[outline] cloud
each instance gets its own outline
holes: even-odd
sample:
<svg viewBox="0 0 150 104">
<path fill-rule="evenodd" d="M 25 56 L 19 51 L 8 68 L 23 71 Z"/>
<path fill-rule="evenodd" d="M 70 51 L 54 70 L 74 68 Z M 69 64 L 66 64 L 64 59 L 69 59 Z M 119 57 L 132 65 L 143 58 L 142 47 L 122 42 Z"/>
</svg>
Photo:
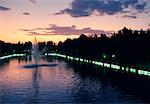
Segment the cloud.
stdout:
<svg viewBox="0 0 150 104">
<path fill-rule="evenodd" d="M 35 4 L 37 2 L 34 0 L 29 0 L 30 2 Z"/>
<path fill-rule="evenodd" d="M 143 11 L 144 10 L 146 6 L 149 2 L 145 0 L 73 0 L 71 4 L 71 7 L 70 8 L 66 8 L 62 10 L 58 11 L 60 12 L 55 13 L 55 15 L 68 14 L 73 17 L 83 17 L 92 15 L 95 11 L 99 13 L 99 15 L 113 15 L 119 13 L 123 13 L 123 11 L 127 9 L 139 11 Z"/>
<path fill-rule="evenodd" d="M 30 13 L 26 12 L 24 12 L 23 15 L 32 15 Z"/>
<path fill-rule="evenodd" d="M 135 8 L 138 10 L 144 10 L 144 9 L 146 5 L 145 1 L 144 3 L 135 5 Z"/>
<path fill-rule="evenodd" d="M 0 11 L 8 11 L 12 9 L 2 6 L 0 6 Z"/>
<path fill-rule="evenodd" d="M 34 31 L 34 29 L 19 29 L 20 31 L 29 32 Z"/>
<path fill-rule="evenodd" d="M 45 28 L 41 28 L 29 29 L 18 29 L 20 30 L 28 33 L 28 35 L 79 35 L 84 34 L 88 35 L 95 34 L 104 34 L 108 35 L 112 33 L 113 32 L 115 31 L 106 31 L 102 30 L 94 29 L 89 28 L 89 27 L 81 29 L 76 29 L 78 28 L 74 25 L 70 26 L 63 26 L 65 27 L 58 26 L 54 24 L 50 24 L 49 27 Z M 38 32 L 38 31 L 42 31 L 43 32 Z"/>
<path fill-rule="evenodd" d="M 31 31 L 31 33 L 30 31 L 28 35 L 46 35 L 48 34 L 44 34 L 36 32 Z"/>
<path fill-rule="evenodd" d="M 131 15 L 123 15 L 122 17 L 135 19 L 137 18 L 137 16 Z"/>
</svg>

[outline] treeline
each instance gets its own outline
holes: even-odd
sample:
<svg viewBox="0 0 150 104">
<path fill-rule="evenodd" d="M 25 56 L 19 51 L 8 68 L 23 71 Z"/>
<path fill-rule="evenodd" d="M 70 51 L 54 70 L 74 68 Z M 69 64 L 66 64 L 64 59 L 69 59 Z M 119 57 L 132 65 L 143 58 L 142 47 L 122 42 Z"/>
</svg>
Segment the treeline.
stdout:
<svg viewBox="0 0 150 104">
<path fill-rule="evenodd" d="M 20 43 L 19 41 L 17 44 L 9 43 L 5 43 L 4 41 L 0 41 L 0 56 L 1 56 L 14 53 L 20 53 L 29 52 L 32 46 L 32 43 L 30 42 Z"/>
<path fill-rule="evenodd" d="M 87 36 L 83 34 L 77 39 L 68 39 L 62 43 L 63 42 L 59 42 L 58 47 L 58 51 L 61 52 L 78 56 L 83 57 L 97 59 L 107 61 L 113 61 L 121 63 L 130 64 L 130 63 L 133 64 L 140 62 L 150 62 L 150 30 L 144 31 L 142 30 L 138 31 L 134 31 L 130 29 L 124 28 L 121 30 L 117 32 L 119 33 L 115 33 L 110 37 L 106 36 L 105 34 L 101 34 L 101 36 L 96 35 L 87 37 Z"/>
<path fill-rule="evenodd" d="M 106 36 L 105 34 L 97 35 L 96 34 L 92 36 L 87 36 L 83 34 L 78 38 L 76 39 L 68 39 L 63 42 L 59 42 L 57 46 L 53 41 L 45 42 L 41 42 L 37 44 L 39 44 L 39 48 L 41 52 L 42 53 L 56 51 L 62 53 L 80 57 L 84 57 L 87 58 L 100 60 L 117 62 L 122 63 L 128 64 L 131 63 L 131 64 L 134 63 L 134 64 L 138 62 L 150 62 L 150 30 L 142 31 L 144 30 L 137 31 L 125 28 L 121 29 L 123 30 L 118 31 L 118 33 L 115 33 L 110 36 Z M 18 42 L 17 44 L 6 43 L 2 41 L 0 41 L 0 54 L 1 56 L 5 54 L 16 53 L 31 53 L 32 46 L 32 42 L 28 42 L 22 43 Z"/>
<path fill-rule="evenodd" d="M 31 54 L 32 48 L 32 42 L 30 41 L 23 43 L 20 42 L 16 43 L 5 43 L 5 42 L 0 40 L 0 56 L 11 54 L 16 53 L 20 53 Z M 56 50 L 56 46 L 54 42 L 50 41 L 46 42 L 40 42 L 38 43 L 39 47 L 39 50 L 44 53 L 44 52 L 48 52 Z"/>
</svg>

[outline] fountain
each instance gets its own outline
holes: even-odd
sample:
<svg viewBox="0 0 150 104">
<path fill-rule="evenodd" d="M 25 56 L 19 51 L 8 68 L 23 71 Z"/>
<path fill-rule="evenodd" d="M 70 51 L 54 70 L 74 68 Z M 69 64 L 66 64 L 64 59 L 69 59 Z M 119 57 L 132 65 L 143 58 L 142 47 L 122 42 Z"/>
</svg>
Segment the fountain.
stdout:
<svg viewBox="0 0 150 104">
<path fill-rule="evenodd" d="M 34 41 L 32 47 L 32 59 L 34 59 L 34 64 L 28 65 L 23 66 L 23 68 L 31 68 L 44 67 L 54 67 L 58 65 L 54 63 L 46 63 L 42 64 L 44 63 L 41 64 L 39 61 L 41 57 L 42 59 L 41 55 L 42 56 L 39 50 L 39 46 L 36 38 L 35 36 Z"/>
<path fill-rule="evenodd" d="M 32 55 L 35 62 L 35 65 L 38 66 L 39 64 L 39 60 L 41 56 L 39 49 L 38 43 L 36 38 L 36 36 L 33 44 L 32 47 Z"/>
</svg>

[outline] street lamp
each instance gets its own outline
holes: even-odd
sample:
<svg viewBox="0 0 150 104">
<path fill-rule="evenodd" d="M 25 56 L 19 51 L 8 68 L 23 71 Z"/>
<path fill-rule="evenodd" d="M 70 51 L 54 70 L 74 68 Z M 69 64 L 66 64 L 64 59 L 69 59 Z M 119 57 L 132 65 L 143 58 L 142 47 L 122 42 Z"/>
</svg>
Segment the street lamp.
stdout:
<svg viewBox="0 0 150 104">
<path fill-rule="evenodd" d="M 115 55 L 113 53 L 112 58 L 115 58 Z"/>
<path fill-rule="evenodd" d="M 102 55 L 103 59 L 106 59 L 107 55 L 106 57 L 106 54 L 104 54 Z"/>
</svg>

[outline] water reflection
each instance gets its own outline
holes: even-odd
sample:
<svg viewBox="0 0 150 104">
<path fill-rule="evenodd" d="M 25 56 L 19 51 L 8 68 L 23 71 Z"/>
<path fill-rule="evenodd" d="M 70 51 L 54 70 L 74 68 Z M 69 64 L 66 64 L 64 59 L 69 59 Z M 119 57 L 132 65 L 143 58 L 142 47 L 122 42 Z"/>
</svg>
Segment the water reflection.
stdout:
<svg viewBox="0 0 150 104">
<path fill-rule="evenodd" d="M 0 66 L 1 68 L 0 69 L 3 70 L 1 69 L 5 67 L 5 65 L 9 64 L 9 60 L 0 60 Z"/>
<path fill-rule="evenodd" d="M 70 63 L 73 67 L 76 74 L 77 72 L 80 77 L 79 79 L 82 79 L 81 83 L 79 83 L 79 85 L 75 86 L 78 88 L 74 88 L 76 93 L 74 93 L 75 97 L 77 102 L 82 102 L 80 101 L 87 102 L 94 102 L 92 101 L 99 103 L 140 103 L 149 103 L 150 101 L 149 97 L 150 95 L 150 80 L 148 79 L 143 78 L 139 78 L 135 76 L 131 76 L 127 74 L 112 71 L 104 69 L 98 69 L 94 66 L 84 64 L 80 65 L 81 64 Z M 97 70 L 93 70 L 93 69 L 97 69 Z M 85 94 L 86 92 L 86 96 Z"/>
<path fill-rule="evenodd" d="M 132 103 L 148 103 L 150 102 L 148 97 L 150 96 L 150 87 L 149 80 L 137 79 L 133 77 L 126 75 L 118 73 L 109 70 L 100 69 L 99 67 L 85 64 L 73 63 L 51 58 L 43 59 L 40 60 L 41 63 L 50 62 L 60 64 L 56 67 L 37 67 L 30 69 L 26 69 L 19 66 L 21 66 L 34 63 L 32 59 L 28 58 L 26 59 L 20 58 L 16 58 L 18 59 L 13 59 L 9 61 L 4 62 L 0 67 L 0 103 L 10 104 L 11 103 L 23 103 L 27 104 L 42 103 L 46 104 L 55 103 L 93 103 L 91 104 L 98 103 L 125 103 L 123 104 Z"/>
<path fill-rule="evenodd" d="M 39 88 L 40 84 L 39 86 L 41 78 L 41 73 L 39 69 L 38 68 L 37 66 L 36 68 L 32 70 L 32 85 L 33 89 L 32 87 L 33 91 L 32 94 L 31 94 L 29 103 L 35 103 L 36 102 L 36 98 L 38 98 L 39 92 Z"/>
<path fill-rule="evenodd" d="M 38 88 L 41 77 L 40 69 L 39 71 L 37 66 L 32 72 L 32 76 L 33 84 L 33 88 Z"/>
</svg>

